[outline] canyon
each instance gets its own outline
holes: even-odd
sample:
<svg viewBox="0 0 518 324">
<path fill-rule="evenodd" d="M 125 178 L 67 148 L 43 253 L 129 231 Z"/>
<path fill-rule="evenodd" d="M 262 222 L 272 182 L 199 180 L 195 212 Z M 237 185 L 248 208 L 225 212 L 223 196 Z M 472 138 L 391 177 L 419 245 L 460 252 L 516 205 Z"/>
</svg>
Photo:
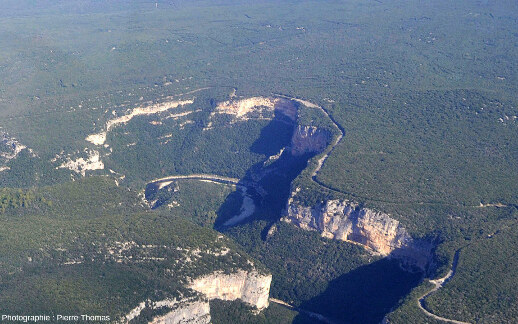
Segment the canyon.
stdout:
<svg viewBox="0 0 518 324">
<path fill-rule="evenodd" d="M 411 270 L 426 271 L 431 259 L 432 251 L 432 244 L 424 240 L 414 239 L 398 221 L 386 213 L 363 207 L 359 203 L 341 199 L 331 199 L 309 206 L 297 200 L 300 188 L 293 189 L 280 219 L 304 230 L 318 231 L 322 237 L 360 245 L 373 254 L 378 256 L 396 258 L 404 269 Z M 233 273 L 226 273 L 219 271 L 194 279 L 188 284 L 188 288 L 192 289 L 208 300 L 217 299 L 232 301 L 238 299 L 260 310 L 267 308 L 272 275 L 261 275 L 255 271 L 239 270 Z M 316 174 L 330 153 L 343 138 L 343 131 L 335 124 L 337 132 L 333 135 L 330 130 L 316 126 L 295 124 L 290 142 L 276 155 L 268 158 L 262 167 L 267 168 L 284 154 L 298 157 L 319 155 L 317 168 L 313 173 L 310 180 L 321 186 L 316 179 Z M 233 115 L 235 122 L 243 122 L 253 117 L 268 118 L 268 113 L 279 112 L 297 122 L 297 103 L 312 109 L 319 109 L 328 117 L 326 111 L 315 104 L 290 98 L 271 98 L 256 97 L 220 103 L 211 115 L 211 119 L 217 114 Z M 175 180 L 188 179 L 217 182 L 226 185 L 239 186 L 244 199 L 240 214 L 228 220 L 225 226 L 233 226 L 247 218 L 253 214 L 256 202 L 246 195 L 246 189 L 259 186 L 260 178 L 245 181 L 218 175 L 200 174 L 172 176 L 153 180 L 147 186 L 155 186 L 157 191 L 166 189 Z M 184 317 L 182 308 L 177 308 L 162 318 L 179 320 Z M 195 308 L 200 310 L 204 307 L 200 304 Z M 195 307 L 189 304 L 185 307 Z"/>
</svg>

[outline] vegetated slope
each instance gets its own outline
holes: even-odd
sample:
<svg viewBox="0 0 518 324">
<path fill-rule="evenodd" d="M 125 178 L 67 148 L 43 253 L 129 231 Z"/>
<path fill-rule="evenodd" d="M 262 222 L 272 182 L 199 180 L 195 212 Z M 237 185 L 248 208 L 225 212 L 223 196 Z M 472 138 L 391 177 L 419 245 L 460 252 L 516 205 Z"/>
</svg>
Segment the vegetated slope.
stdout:
<svg viewBox="0 0 518 324">
<path fill-rule="evenodd" d="M 263 279 L 268 277 L 266 268 L 252 260 L 231 241 L 215 231 L 202 228 L 172 214 L 165 216 L 145 209 L 139 197 L 130 189 L 116 186 L 113 179 L 93 177 L 84 180 L 34 190 L 33 197 L 45 197 L 31 204 L 13 204 L 0 214 L 1 229 L 0 270 L 1 289 L 0 296 L 2 311 L 23 315 L 38 314 L 104 314 L 114 320 L 118 318 L 132 318 L 149 319 L 179 308 L 178 304 L 209 303 L 203 294 L 189 288 L 193 282 L 206 275 L 223 275 L 230 276 L 246 274 L 247 289 L 259 289 Z M 264 292 L 243 292 L 242 300 L 255 306 L 253 300 L 243 296 L 247 293 L 265 294 Z M 148 304 L 131 316 L 132 310 L 143 302 Z"/>
<path fill-rule="evenodd" d="M 344 101 L 330 108 L 337 120 L 347 130 L 347 137 L 330 157 L 318 178 L 327 185 L 345 192 L 352 193 L 360 199 L 396 203 L 439 203 L 477 206 L 481 203 L 495 203 L 512 204 L 518 202 L 516 183 L 513 178 L 518 172 L 518 167 L 514 161 L 518 152 L 518 147 L 514 139 L 518 134 L 518 122 L 513 118 L 518 112 L 512 101 L 500 100 L 487 93 L 472 91 L 457 90 L 453 91 L 434 91 L 407 93 L 395 96 L 382 96 L 371 102 L 357 102 L 352 105 Z"/>
<path fill-rule="evenodd" d="M 140 103 L 156 100 L 210 86 L 222 87 L 227 94 L 236 86 L 240 92 L 256 96 L 281 92 L 326 105 L 332 116 L 346 131 L 346 136 L 322 170 L 320 180 L 330 187 L 346 191 L 347 197 L 392 214 L 411 232 L 444 241 L 438 248 L 438 276 L 447 268 L 454 251 L 468 240 L 489 233 L 514 212 L 514 207 L 468 207 L 491 203 L 516 204 L 516 163 L 516 72 L 516 4 L 511 1 L 487 2 L 457 1 L 453 7 L 450 1 L 437 1 L 416 5 L 412 2 L 300 2 L 296 3 L 219 1 L 215 2 L 182 2 L 155 7 L 153 3 L 135 2 L 123 8 L 104 4 L 98 8 L 87 2 L 70 2 L 51 8 L 34 8 L 1 12 L 3 49 L 2 53 L 0 102 L 1 126 L 24 145 L 34 150 L 35 157 L 25 149 L 0 172 L 1 185 L 16 187 L 68 181 L 73 170 L 55 169 L 69 158 L 89 160 L 97 149 L 92 143 L 85 147 L 85 139 L 115 113 L 120 114 Z M 170 172 L 176 146 L 166 153 L 154 147 L 139 157 L 137 149 L 116 158 L 132 177 L 140 176 L 130 161 L 143 168 L 146 176 Z M 309 191 L 301 193 L 312 203 L 336 197 L 332 191 L 324 190 L 308 178 L 295 180 Z M 156 136 L 169 135 L 142 126 L 157 119 L 149 118 L 128 126 L 140 130 L 135 133 L 150 143 Z M 245 170 L 255 156 L 221 168 Z M 226 98 L 222 93 L 206 97 L 217 102 Z M 206 140 L 197 130 L 185 136 Z M 187 140 L 181 154 L 189 151 L 194 145 Z M 62 162 L 48 163 L 63 151 Z M 182 172 L 191 170 L 191 163 L 184 163 Z M 197 166 L 211 171 L 215 165 Z M 108 172 L 87 170 L 86 174 Z M 203 152 L 218 153 L 215 148 Z"/>
<path fill-rule="evenodd" d="M 155 116 L 152 120 L 146 119 L 136 120 L 125 127 L 119 127 L 109 138 L 113 151 L 106 159 L 107 166 L 128 177 L 128 180 L 150 180 L 176 174 L 186 175 L 203 173 L 242 178 L 251 166 L 276 153 L 291 136 L 291 128 L 279 121 L 272 121 L 273 113 L 256 117 L 252 115 L 248 123 L 231 123 L 230 117 L 225 115 L 209 116 L 214 110 L 210 103 L 211 99 L 207 98 L 215 92 L 207 90 L 199 93 L 195 103 L 185 108 L 191 110 L 201 109 L 183 118 L 174 119 L 163 116 Z M 254 144 L 262 134 L 266 134 L 269 145 L 268 150 L 254 150 Z M 211 128 L 207 125 L 218 125 Z M 268 130 L 263 129 L 268 126 Z"/>
<path fill-rule="evenodd" d="M 518 266 L 515 247 L 518 239 L 516 219 L 493 233 L 487 234 L 485 238 L 475 241 L 463 248 L 460 254 L 459 262 L 455 276 L 444 288 L 427 298 L 427 305 L 432 312 L 448 318 L 457 319 L 469 322 L 484 323 L 508 323 L 518 320 L 517 304 L 518 290 L 515 274 Z"/>
<path fill-rule="evenodd" d="M 156 207 L 158 212 L 170 213 L 172 208 L 175 214 L 202 226 L 212 228 L 219 214 L 237 215 L 242 204 L 242 196 L 231 186 L 224 185 L 217 183 L 203 182 L 199 180 L 181 180 L 176 182 L 171 189 L 157 197 Z M 219 211 L 220 207 L 225 201 L 234 198 L 234 203 L 229 206 L 229 210 Z"/>
<path fill-rule="evenodd" d="M 274 297 L 292 304 L 306 310 L 321 314 L 336 322 L 355 323 L 377 323 L 382 320 L 384 315 L 397 305 L 400 298 L 406 295 L 421 279 L 421 273 L 408 273 L 400 268 L 397 260 L 389 260 L 374 256 L 361 246 L 326 239 L 313 232 L 302 231 L 289 224 L 281 222 L 275 224 L 264 240 L 260 239 L 265 222 L 259 221 L 229 229 L 226 233 L 245 248 L 248 253 L 258 259 L 272 271 L 273 277 L 271 295 Z"/>
<path fill-rule="evenodd" d="M 231 322 L 247 324 L 266 324 L 289 323 L 308 324 L 315 323 L 315 319 L 303 314 L 297 312 L 293 310 L 289 310 L 285 307 L 272 302 L 268 308 L 259 314 L 254 314 L 248 305 L 238 301 L 227 302 L 227 301 L 215 300 L 211 302 L 211 315 L 212 323 L 217 324 L 225 324 Z"/>
</svg>

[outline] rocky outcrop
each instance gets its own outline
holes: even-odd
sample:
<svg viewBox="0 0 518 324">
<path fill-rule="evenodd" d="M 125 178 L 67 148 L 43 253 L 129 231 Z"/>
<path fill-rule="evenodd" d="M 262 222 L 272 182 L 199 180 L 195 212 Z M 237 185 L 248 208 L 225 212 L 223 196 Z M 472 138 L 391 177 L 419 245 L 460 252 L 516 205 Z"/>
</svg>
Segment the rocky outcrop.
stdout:
<svg viewBox="0 0 518 324">
<path fill-rule="evenodd" d="M 106 123 L 104 130 L 98 133 L 87 136 L 85 140 L 99 146 L 104 145 L 106 141 L 107 133 L 114 127 L 120 124 L 125 124 L 135 117 L 145 115 L 152 115 L 164 112 L 168 110 L 176 108 L 181 106 L 193 104 L 195 100 L 185 100 L 183 101 L 171 101 L 160 103 L 156 103 L 145 106 L 136 107 L 126 114 L 109 120 Z M 117 115 L 117 111 L 112 111 L 112 113 L 115 117 Z"/>
<path fill-rule="evenodd" d="M 234 300 L 239 299 L 244 302 L 253 306 L 260 310 L 269 306 L 268 302 L 270 286 L 272 279 L 271 275 L 264 275 L 254 271 L 248 272 L 240 269 L 237 273 L 227 274 L 222 272 L 218 272 L 195 279 L 188 287 L 203 294 L 209 299 Z"/>
<path fill-rule="evenodd" d="M 331 133 L 323 129 L 312 126 L 305 126 L 299 125 L 295 130 L 292 137 L 291 144 L 291 154 L 295 156 L 299 156 L 308 153 L 321 152 L 329 145 L 331 138 Z"/>
<path fill-rule="evenodd" d="M 274 111 L 275 103 L 276 99 L 272 98 L 262 97 L 251 97 L 247 98 L 238 100 L 231 100 L 218 103 L 214 112 L 214 113 L 234 115 L 236 118 L 241 119 L 246 116 L 254 112 L 270 111 Z"/>
<path fill-rule="evenodd" d="M 66 168 L 71 170 L 77 173 L 82 175 L 83 177 L 86 175 L 86 171 L 91 170 L 91 171 L 96 170 L 100 170 L 104 169 L 104 164 L 101 159 L 99 151 L 85 149 L 83 153 L 88 155 L 86 159 L 82 157 L 73 160 L 69 157 L 67 157 L 67 160 L 61 165 L 57 168 Z"/>
<path fill-rule="evenodd" d="M 211 322 L 209 301 L 205 300 L 201 300 L 199 301 L 195 301 L 183 303 L 176 309 L 162 316 L 156 317 L 149 323 L 154 324 L 187 324 L 185 323 L 194 324 L 207 324 Z"/>
<path fill-rule="evenodd" d="M 203 129 L 205 130 L 214 129 L 215 116 L 222 114 L 232 116 L 231 124 L 237 122 L 243 122 L 250 119 L 271 120 L 280 114 L 289 118 L 290 122 L 294 122 L 297 117 L 297 105 L 292 101 L 284 98 L 262 97 L 251 97 L 247 98 L 239 99 L 234 98 L 228 101 L 221 102 L 217 104 L 214 110 L 210 115 L 208 125 Z"/>
<path fill-rule="evenodd" d="M 10 137 L 8 133 L 0 131 L 0 172 L 10 170 L 10 167 L 5 164 L 9 163 L 12 160 L 16 158 L 23 150 L 27 150 L 32 157 L 37 157 L 33 150 L 22 144 L 14 137 Z"/>
<path fill-rule="evenodd" d="M 139 317 L 144 310 L 156 311 L 160 311 L 162 315 L 153 318 L 150 323 L 155 324 L 176 324 L 182 323 L 205 324 L 211 322 L 209 301 L 213 299 L 229 300 L 229 301 L 238 299 L 252 306 L 256 307 L 259 311 L 269 306 L 269 293 L 272 276 L 267 274 L 261 274 L 255 270 L 250 271 L 238 270 L 237 272 L 229 274 L 219 271 L 192 280 L 188 287 L 198 293 L 198 296 L 176 299 L 177 298 L 154 301 L 149 300 L 142 302 L 129 312 L 120 322 L 127 323 Z"/>
<path fill-rule="evenodd" d="M 163 315 L 155 317 L 150 323 L 155 324 L 207 324 L 211 322 L 210 311 L 210 306 L 208 300 L 202 298 L 192 297 L 178 300 L 174 299 L 167 299 L 159 301 L 150 301 L 142 302 L 128 313 L 120 322 L 123 323 L 128 323 L 134 319 L 138 318 L 142 312 L 146 309 L 157 311 L 170 310 Z"/>
<path fill-rule="evenodd" d="M 303 206 L 290 200 L 283 220 L 306 230 L 314 230 L 319 232 L 323 237 L 357 243 L 381 255 L 398 257 L 406 264 L 425 269 L 430 258 L 431 250 L 431 244 L 423 241 L 414 240 L 400 224 L 397 220 L 384 213 L 361 207 L 357 204 L 348 201 L 330 200 L 312 207 Z"/>
</svg>

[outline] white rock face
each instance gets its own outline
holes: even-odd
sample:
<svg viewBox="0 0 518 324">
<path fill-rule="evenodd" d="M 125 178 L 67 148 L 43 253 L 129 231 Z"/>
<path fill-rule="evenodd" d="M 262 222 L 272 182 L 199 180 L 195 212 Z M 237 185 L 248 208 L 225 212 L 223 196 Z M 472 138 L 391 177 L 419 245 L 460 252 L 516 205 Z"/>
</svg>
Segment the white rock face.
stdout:
<svg viewBox="0 0 518 324">
<path fill-rule="evenodd" d="M 208 300 L 194 297 L 195 298 L 185 298 L 178 301 L 175 299 L 168 299 L 154 302 L 150 301 L 142 302 L 125 316 L 120 322 L 124 323 L 128 323 L 139 316 L 143 310 L 147 308 L 157 310 L 167 308 L 172 310 L 164 315 L 155 317 L 150 323 L 155 324 L 207 324 L 211 322 L 210 311 L 210 306 Z"/>
<path fill-rule="evenodd" d="M 156 317 L 149 323 L 154 324 L 208 324 L 211 322 L 210 311 L 210 306 L 208 300 L 203 300 L 201 301 L 192 301 L 184 302 L 180 303 L 176 309 L 162 316 Z"/>
<path fill-rule="evenodd" d="M 124 316 L 120 322 L 124 323 L 128 323 L 132 320 L 138 318 L 142 312 L 146 309 L 154 310 L 166 309 L 171 310 L 164 315 L 154 317 L 150 324 L 207 324 L 211 322 L 209 300 L 215 299 L 228 300 L 234 300 L 238 299 L 255 307 L 259 310 L 268 307 L 269 293 L 272 276 L 259 274 L 256 270 L 252 271 L 239 270 L 237 273 L 227 274 L 219 271 L 193 280 L 188 287 L 204 295 L 201 297 L 191 297 L 178 300 L 174 299 L 167 299 L 159 301 L 152 301 L 148 300 L 142 302 Z"/>
<path fill-rule="evenodd" d="M 302 155 L 306 153 L 319 152 L 323 151 L 328 145 L 331 139 L 331 134 L 323 129 L 318 128 L 314 126 L 303 126 L 299 125 L 295 130 L 292 136 L 291 145 L 291 153 L 296 156 Z"/>
<path fill-rule="evenodd" d="M 262 97 L 252 97 L 247 99 L 227 101 L 219 103 L 216 107 L 215 113 L 219 113 L 230 114 L 234 115 L 238 118 L 242 118 L 248 114 L 254 111 L 269 110 L 273 110 L 275 105 L 275 99 Z"/>
<path fill-rule="evenodd" d="M 272 120 L 272 113 L 275 114 L 279 112 L 288 117 L 293 121 L 295 121 L 297 117 L 297 107 L 293 102 L 284 98 L 255 97 L 251 97 L 237 100 L 235 99 L 218 103 L 214 110 L 210 116 L 211 120 L 205 130 L 213 128 L 212 120 L 215 115 L 220 114 L 224 114 L 233 116 L 233 122 L 237 122 L 246 121 L 250 118 Z"/>
<path fill-rule="evenodd" d="M 125 316 L 123 321 L 121 322 L 128 322 L 139 316 L 143 309 L 144 310 L 146 307 L 146 302 L 141 302 L 138 306 L 133 309 Z"/>
<path fill-rule="evenodd" d="M 27 147 L 19 142 L 18 140 L 10 136 L 5 132 L 0 131 L 0 172 L 9 170 L 10 168 L 4 164 L 9 162 L 10 160 L 15 159 L 22 150 L 27 149 Z M 35 155 L 31 149 L 28 149 L 34 158 Z"/>
<path fill-rule="evenodd" d="M 85 140 L 99 146 L 104 144 L 106 140 L 107 133 L 105 132 L 101 132 L 97 134 L 92 134 L 88 136 L 87 136 Z"/>
<path fill-rule="evenodd" d="M 262 275 L 255 271 L 247 272 L 242 269 L 237 272 L 232 274 L 225 274 L 221 272 L 217 272 L 193 280 L 189 287 L 190 288 L 203 294 L 210 299 L 234 300 L 238 299 L 255 307 L 260 310 L 268 307 L 269 292 L 272 279 L 272 275 Z"/>
<path fill-rule="evenodd" d="M 423 242 L 416 242 L 398 222 L 387 214 L 366 208 L 361 208 L 355 203 L 337 200 L 330 200 L 322 204 L 318 204 L 313 207 L 306 207 L 290 201 L 287 207 L 286 214 L 283 221 L 293 224 L 303 229 L 318 231 L 324 237 L 358 243 L 384 256 L 392 255 L 402 258 L 416 266 L 425 269 L 430 255 L 431 245 Z"/>
<path fill-rule="evenodd" d="M 90 142 L 96 145 L 103 145 L 105 142 L 107 133 L 114 127 L 119 124 L 125 124 L 135 117 L 143 115 L 150 115 L 160 113 L 181 106 L 192 104 L 195 100 L 186 100 L 182 101 L 172 101 L 161 103 L 154 104 L 147 106 L 137 107 L 131 110 L 131 112 L 127 114 L 107 121 L 105 128 L 102 132 L 95 134 L 88 135 L 85 140 Z"/>
<path fill-rule="evenodd" d="M 104 164 L 101 159 L 98 151 L 93 150 L 91 151 L 87 151 L 88 156 L 87 159 L 81 158 L 83 157 L 73 160 L 69 157 L 68 157 L 66 162 L 59 166 L 59 168 L 66 168 L 71 170 L 84 176 L 85 176 L 87 170 L 100 170 L 104 169 Z"/>
</svg>

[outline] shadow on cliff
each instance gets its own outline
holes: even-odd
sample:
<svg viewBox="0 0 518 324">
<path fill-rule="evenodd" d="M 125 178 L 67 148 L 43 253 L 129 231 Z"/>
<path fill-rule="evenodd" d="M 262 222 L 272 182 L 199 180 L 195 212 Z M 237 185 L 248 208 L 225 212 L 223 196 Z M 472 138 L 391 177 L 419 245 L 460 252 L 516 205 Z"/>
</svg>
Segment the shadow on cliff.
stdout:
<svg viewBox="0 0 518 324">
<path fill-rule="evenodd" d="M 269 224 L 265 230 L 272 224 L 280 219 L 282 211 L 285 207 L 290 194 L 291 183 L 307 166 L 308 160 L 318 153 L 309 153 L 298 156 L 292 155 L 289 149 L 296 124 L 292 119 L 281 112 L 276 114 L 270 123 L 262 129 L 259 137 L 250 147 L 251 152 L 269 157 L 277 155 L 284 149 L 278 158 L 269 162 L 262 161 L 255 164 L 247 170 L 246 175 L 241 179 L 239 184 L 247 188 L 247 195 L 253 199 L 255 207 L 255 213 L 238 223 L 243 224 L 259 219 L 266 220 Z M 224 223 L 240 212 L 240 204 L 243 199 L 240 192 L 236 191 L 230 194 L 218 210 L 214 228 L 220 231 L 225 231 Z"/>
<path fill-rule="evenodd" d="M 407 295 L 422 280 L 422 273 L 418 272 L 413 273 L 407 272 L 401 269 L 397 260 L 386 258 L 358 268 L 339 277 L 329 282 L 327 289 L 322 293 L 300 305 L 301 309 L 323 315 L 334 323 L 347 323 L 351 324 L 360 323 L 364 324 L 381 322 L 386 314 L 398 305 L 399 300 Z M 299 324 L 304 323 L 304 317 L 296 317 L 293 323 Z"/>
</svg>

